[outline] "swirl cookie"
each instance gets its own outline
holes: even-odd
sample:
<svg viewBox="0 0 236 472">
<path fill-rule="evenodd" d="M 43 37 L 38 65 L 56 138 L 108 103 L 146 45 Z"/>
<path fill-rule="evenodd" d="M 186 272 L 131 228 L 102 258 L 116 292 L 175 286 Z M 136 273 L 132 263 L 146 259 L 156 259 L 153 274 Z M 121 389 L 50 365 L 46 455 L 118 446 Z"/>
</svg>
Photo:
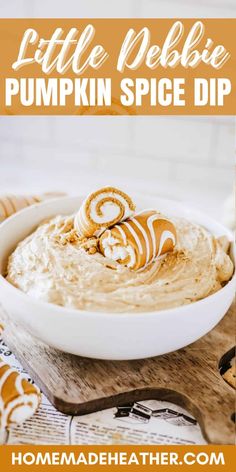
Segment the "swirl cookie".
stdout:
<svg viewBox="0 0 236 472">
<path fill-rule="evenodd" d="M 107 230 L 100 236 L 99 245 L 100 251 L 104 256 L 117 261 L 133 270 L 138 270 L 144 268 L 161 255 L 173 250 L 176 243 L 176 230 L 174 224 L 154 210 L 144 211 L 125 221 Z"/>
<path fill-rule="evenodd" d="M 41 396 L 38 388 L 20 376 L 18 372 L 12 368 L 0 358 L 0 429 L 3 429 L 15 423 L 20 423 L 24 421 L 34 414 L 39 405 Z"/>
<path fill-rule="evenodd" d="M 79 211 L 76 215 L 74 221 L 74 225 L 77 232 L 80 237 L 89 237 L 100 234 L 107 228 L 116 224 L 129 217 L 134 213 L 135 207 L 134 203 L 128 195 L 120 190 L 113 187 L 104 187 L 90 194 L 84 201 Z"/>
</svg>

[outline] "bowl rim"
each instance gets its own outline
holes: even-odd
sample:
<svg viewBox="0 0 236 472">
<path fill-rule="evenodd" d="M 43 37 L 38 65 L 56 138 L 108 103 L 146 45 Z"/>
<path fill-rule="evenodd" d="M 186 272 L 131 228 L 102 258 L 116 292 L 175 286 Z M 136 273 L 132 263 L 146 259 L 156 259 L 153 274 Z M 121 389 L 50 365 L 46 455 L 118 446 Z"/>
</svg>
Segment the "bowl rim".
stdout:
<svg viewBox="0 0 236 472">
<path fill-rule="evenodd" d="M 0 272 L 0 292 L 1 286 L 12 292 L 14 296 L 19 297 L 27 304 L 35 305 L 45 310 L 50 310 L 52 315 L 63 315 L 64 319 L 66 311 L 70 317 L 74 317 L 82 316 L 88 318 L 106 318 L 111 317 L 111 319 L 118 318 L 118 319 L 135 317 L 135 319 L 144 317 L 162 316 L 166 317 L 169 315 L 177 314 L 180 310 L 182 314 L 189 311 L 190 307 L 200 307 L 208 302 L 212 303 L 236 282 L 236 270 L 235 266 L 233 275 L 226 285 L 216 292 L 204 298 L 188 304 L 166 309 L 158 310 L 135 312 L 126 312 L 98 311 L 78 309 L 70 307 L 58 305 L 38 299 L 32 297 L 7 281 L 5 277 Z M 187 205 L 182 201 L 156 196 L 151 196 L 145 197 L 140 197 L 144 200 L 150 198 L 158 200 L 164 203 L 172 203 L 188 211 L 193 211 L 193 214 L 208 220 L 210 224 L 215 225 L 222 229 L 223 234 L 227 235 L 233 248 L 234 260 L 234 266 L 236 262 L 236 247 L 232 231 L 216 220 L 199 210 Z M 85 197 L 81 195 L 75 196 L 57 197 L 52 199 L 37 203 L 23 209 L 12 215 L 0 224 L 0 235 L 3 228 L 10 224 L 12 220 L 19 218 L 22 214 L 29 213 L 42 206 L 48 206 L 52 203 L 60 203 L 66 200 L 71 201 Z"/>
</svg>

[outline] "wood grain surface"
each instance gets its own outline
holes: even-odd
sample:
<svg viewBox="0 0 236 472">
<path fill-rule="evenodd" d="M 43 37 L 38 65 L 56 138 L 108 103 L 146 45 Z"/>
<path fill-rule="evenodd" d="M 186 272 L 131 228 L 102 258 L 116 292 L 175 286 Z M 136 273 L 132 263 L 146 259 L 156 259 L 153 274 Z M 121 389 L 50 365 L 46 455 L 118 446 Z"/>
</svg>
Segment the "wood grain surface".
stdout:
<svg viewBox="0 0 236 472">
<path fill-rule="evenodd" d="M 128 402 L 149 399 L 157 399 L 166 400 L 177 404 L 185 408 L 198 420 L 204 436 L 209 443 L 220 444 L 234 444 L 235 438 L 235 425 L 232 420 L 232 416 L 235 410 L 235 391 L 224 381 L 219 372 L 219 365 L 222 358 L 235 344 L 234 326 L 235 312 L 234 304 L 222 321 L 208 334 L 193 344 L 178 351 L 158 357 L 144 360 L 126 361 L 104 361 L 88 359 L 67 354 L 51 348 L 30 336 L 26 331 L 16 325 L 5 315 L 4 323 L 6 328 L 4 332 L 4 340 L 22 363 L 54 406 L 63 413 L 80 415 L 115 406 Z"/>
</svg>

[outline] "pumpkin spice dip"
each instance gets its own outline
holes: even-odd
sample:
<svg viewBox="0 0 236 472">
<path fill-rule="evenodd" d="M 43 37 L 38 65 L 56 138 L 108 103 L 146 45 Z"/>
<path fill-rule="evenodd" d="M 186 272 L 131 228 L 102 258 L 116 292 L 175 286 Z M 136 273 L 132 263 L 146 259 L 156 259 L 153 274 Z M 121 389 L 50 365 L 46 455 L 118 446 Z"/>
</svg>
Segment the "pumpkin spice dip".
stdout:
<svg viewBox="0 0 236 472">
<path fill-rule="evenodd" d="M 204 298 L 219 290 L 232 277 L 234 266 L 228 254 L 229 243 L 224 236 L 217 239 L 204 228 L 183 218 L 170 218 L 154 209 L 150 209 L 134 214 L 135 206 L 129 196 L 114 187 L 106 187 L 89 195 L 76 215 L 57 216 L 43 223 L 29 236 L 20 243 L 9 258 L 7 273 L 7 280 L 22 291 L 35 298 L 62 306 L 85 310 L 112 312 L 140 312 L 161 310 L 188 304 Z"/>
</svg>

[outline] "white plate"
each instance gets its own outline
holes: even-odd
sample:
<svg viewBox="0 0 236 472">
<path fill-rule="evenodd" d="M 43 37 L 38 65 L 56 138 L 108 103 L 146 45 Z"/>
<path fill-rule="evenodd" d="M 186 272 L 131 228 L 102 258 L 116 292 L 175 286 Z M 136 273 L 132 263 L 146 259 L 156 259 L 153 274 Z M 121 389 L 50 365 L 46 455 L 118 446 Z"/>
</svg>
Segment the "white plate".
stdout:
<svg viewBox="0 0 236 472">
<path fill-rule="evenodd" d="M 36 300 L 11 285 L 0 274 L 0 301 L 7 312 L 18 322 L 25 326 L 35 336 L 49 345 L 66 352 L 93 358 L 117 360 L 137 359 L 164 354 L 178 349 L 192 343 L 212 329 L 217 324 L 227 311 L 233 300 L 235 292 L 235 277 L 220 290 L 216 293 L 204 299 L 182 307 L 153 312 L 131 313 L 106 313 L 85 311 L 66 308 Z M 3 274 L 7 259 L 12 250 L 16 247 L 17 243 L 26 237 L 44 219 L 59 214 L 69 214 L 74 212 L 79 208 L 82 198 L 67 197 L 48 201 L 32 206 L 14 215 L 0 225 L 0 273 Z M 204 226 L 216 236 L 226 235 L 232 240 L 231 232 L 218 223 L 198 211 L 188 209 L 181 204 L 174 201 L 158 198 L 135 198 L 139 208 L 156 208 L 165 213 L 172 215 L 185 217 Z"/>
</svg>

